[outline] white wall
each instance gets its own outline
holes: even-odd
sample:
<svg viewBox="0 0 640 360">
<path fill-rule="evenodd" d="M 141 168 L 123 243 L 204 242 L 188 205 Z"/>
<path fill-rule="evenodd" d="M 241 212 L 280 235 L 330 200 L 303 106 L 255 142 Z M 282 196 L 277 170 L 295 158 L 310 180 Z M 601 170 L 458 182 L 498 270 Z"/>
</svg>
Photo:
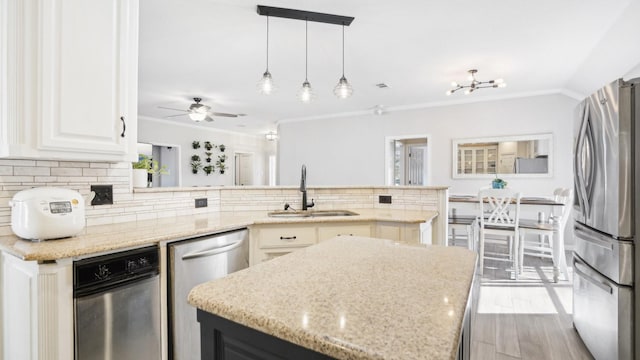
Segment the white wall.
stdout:
<svg viewBox="0 0 640 360">
<path fill-rule="evenodd" d="M 578 101 L 564 95 L 557 94 L 522 98 L 437 107 L 388 113 L 382 116 L 368 115 L 356 117 L 280 123 L 279 128 L 280 141 L 279 154 L 279 177 L 281 185 L 295 185 L 299 183 L 301 164 L 307 164 L 307 181 L 308 185 L 384 185 L 385 136 L 402 136 L 414 134 L 428 134 L 430 138 L 431 185 L 450 185 L 452 193 L 476 193 L 480 187 L 488 186 L 491 179 L 452 179 L 452 140 L 458 138 L 549 133 L 553 133 L 554 177 L 529 179 L 504 177 L 512 188 L 522 189 L 526 195 L 550 195 L 555 187 L 572 187 L 573 181 L 572 161 L 573 113 Z"/>
<path fill-rule="evenodd" d="M 147 117 L 138 117 L 138 142 L 166 145 L 179 145 L 182 179 L 182 186 L 203 186 L 234 185 L 234 151 L 254 154 L 254 185 L 265 185 L 268 178 L 268 154 L 274 154 L 276 150 L 274 144 L 269 144 L 263 137 L 218 130 L 192 124 L 175 124 L 165 121 Z M 195 154 L 199 155 L 206 166 L 203 141 L 209 141 L 216 145 L 224 144 L 226 148 L 224 153 L 227 157 L 225 174 L 221 174 L 217 171 L 207 176 L 202 169 L 196 175 L 192 174 L 190 164 L 191 156 Z M 224 154 L 217 149 L 212 149 L 212 166 L 218 156 Z M 195 151 L 191 146 L 194 140 L 200 141 L 201 147 Z"/>
<path fill-rule="evenodd" d="M 581 66 L 576 71 L 568 83 L 567 88 L 585 97 L 589 95 L 601 87 L 621 77 L 627 80 L 631 78 L 640 76 L 640 47 L 636 36 L 640 33 L 640 1 L 631 1 L 629 6 L 598 43 Z"/>
</svg>

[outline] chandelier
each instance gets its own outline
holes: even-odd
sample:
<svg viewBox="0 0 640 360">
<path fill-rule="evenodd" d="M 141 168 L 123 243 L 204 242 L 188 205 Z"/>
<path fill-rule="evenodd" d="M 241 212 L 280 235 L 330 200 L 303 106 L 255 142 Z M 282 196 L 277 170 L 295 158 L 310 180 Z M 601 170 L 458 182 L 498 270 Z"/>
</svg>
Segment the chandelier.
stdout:
<svg viewBox="0 0 640 360">
<path fill-rule="evenodd" d="M 267 55 L 266 70 L 258 84 L 258 89 L 262 94 L 269 95 L 275 90 L 274 80 L 269 70 L 269 17 L 277 17 L 305 21 L 305 79 L 298 94 L 299 99 L 306 104 L 312 101 L 315 96 L 308 78 L 308 21 L 318 22 L 342 26 L 342 75 L 334 89 L 334 94 L 340 99 L 345 99 L 351 96 L 353 92 L 353 88 L 346 78 L 344 73 L 345 65 L 345 38 L 344 34 L 345 30 L 345 26 L 349 26 L 354 19 L 353 17 L 321 13 L 299 10 L 258 5 L 257 10 L 258 14 L 267 17 Z"/>
<path fill-rule="evenodd" d="M 478 89 L 485 88 L 501 88 L 506 87 L 506 84 L 502 78 L 486 81 L 479 81 L 475 78 L 475 74 L 479 71 L 476 69 L 467 70 L 469 74 L 468 80 L 471 81 L 468 85 L 462 85 L 455 82 L 450 83 L 454 88 L 446 92 L 446 95 L 450 95 L 459 90 L 466 89 L 463 94 L 467 95 L 474 91 Z"/>
</svg>

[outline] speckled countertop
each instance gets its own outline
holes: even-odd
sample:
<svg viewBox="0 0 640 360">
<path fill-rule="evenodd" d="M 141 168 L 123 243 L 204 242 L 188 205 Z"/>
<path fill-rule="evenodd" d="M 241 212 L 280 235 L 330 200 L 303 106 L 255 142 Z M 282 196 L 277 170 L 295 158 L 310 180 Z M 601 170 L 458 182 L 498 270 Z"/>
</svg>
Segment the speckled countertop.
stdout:
<svg viewBox="0 0 640 360">
<path fill-rule="evenodd" d="M 437 211 L 411 211 L 397 210 L 355 209 L 359 216 L 347 216 L 300 218 L 269 218 L 266 211 L 222 212 L 205 214 L 194 216 L 184 216 L 88 227 L 80 234 L 71 238 L 34 242 L 23 240 L 15 236 L 0 236 L 0 250 L 10 253 L 24 260 L 48 261 L 94 254 L 133 247 L 148 245 L 165 241 L 176 240 L 246 227 L 255 224 L 283 224 L 306 223 L 372 221 L 389 221 L 411 223 L 418 223 L 431 220 L 437 215 Z"/>
<path fill-rule="evenodd" d="M 265 333 L 339 359 L 454 359 L 457 353 L 464 313 L 474 274 L 476 254 L 464 248 L 397 244 L 387 240 L 358 237 L 339 237 L 315 245 L 232 274 L 224 278 L 199 285 L 189 294 L 189 302 L 196 307 Z"/>
</svg>

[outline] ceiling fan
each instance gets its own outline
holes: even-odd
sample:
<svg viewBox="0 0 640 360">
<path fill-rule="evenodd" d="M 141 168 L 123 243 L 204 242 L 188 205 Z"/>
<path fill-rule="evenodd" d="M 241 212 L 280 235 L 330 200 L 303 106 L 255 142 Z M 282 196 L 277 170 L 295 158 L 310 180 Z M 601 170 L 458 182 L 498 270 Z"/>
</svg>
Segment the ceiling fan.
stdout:
<svg viewBox="0 0 640 360">
<path fill-rule="evenodd" d="M 166 116 L 167 117 L 172 117 L 188 115 L 193 121 L 198 122 L 204 120 L 210 122 L 215 121 L 211 116 L 228 117 L 233 117 L 244 116 L 247 114 L 235 114 L 227 113 L 211 112 L 211 107 L 207 105 L 201 104 L 202 99 L 198 97 L 193 97 L 194 103 L 191 104 L 187 110 L 159 106 L 158 108 L 184 112 L 186 114 L 181 114 Z"/>
</svg>

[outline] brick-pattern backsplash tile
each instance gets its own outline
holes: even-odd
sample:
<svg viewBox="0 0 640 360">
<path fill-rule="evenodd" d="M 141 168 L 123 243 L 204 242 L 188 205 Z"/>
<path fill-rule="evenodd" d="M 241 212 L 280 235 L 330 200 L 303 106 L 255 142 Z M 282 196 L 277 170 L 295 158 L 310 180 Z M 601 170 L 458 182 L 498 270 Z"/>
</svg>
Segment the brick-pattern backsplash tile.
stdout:
<svg viewBox="0 0 640 360">
<path fill-rule="evenodd" d="M 77 191 L 88 199 L 91 185 L 113 185 L 114 203 L 110 205 L 93 206 L 86 204 L 87 225 L 111 224 L 122 222 L 226 211 L 270 211 L 283 209 L 286 202 L 296 209 L 301 209 L 301 192 L 296 188 L 234 188 L 190 189 L 186 191 L 132 192 L 131 185 L 131 165 L 127 162 L 119 163 L 0 159 L 0 236 L 11 234 L 10 223 L 11 210 L 8 203 L 17 192 L 30 188 L 43 186 L 68 188 Z M 342 209 L 379 208 L 413 210 L 437 210 L 438 198 L 438 191 L 429 189 L 404 189 L 364 186 L 362 187 L 326 188 L 308 189 L 308 201 L 314 200 L 316 205 L 315 209 Z M 209 205 L 205 208 L 195 209 L 194 202 L 195 198 L 207 198 Z M 378 195 L 393 195 L 393 204 L 378 204 Z"/>
</svg>

